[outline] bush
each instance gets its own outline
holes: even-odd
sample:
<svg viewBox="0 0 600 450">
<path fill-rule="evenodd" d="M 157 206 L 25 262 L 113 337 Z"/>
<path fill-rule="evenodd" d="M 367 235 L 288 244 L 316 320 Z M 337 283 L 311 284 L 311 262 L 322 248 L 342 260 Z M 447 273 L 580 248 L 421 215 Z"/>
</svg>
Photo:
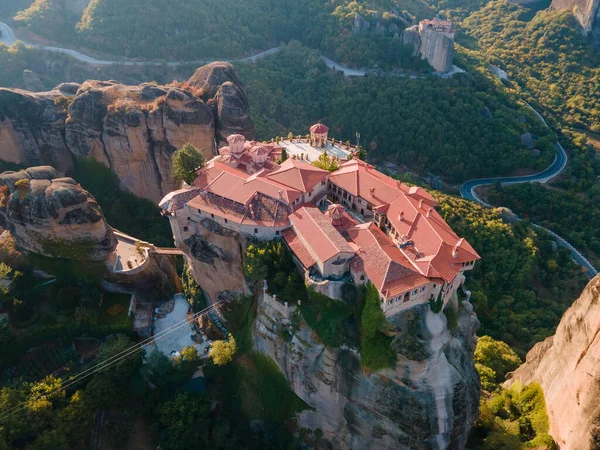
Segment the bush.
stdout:
<svg viewBox="0 0 600 450">
<path fill-rule="evenodd" d="M 211 344 L 211 348 L 209 352 L 209 357 L 212 359 L 213 363 L 219 366 L 225 365 L 232 361 L 234 355 L 237 349 L 236 342 L 233 336 L 230 334 L 227 341 L 216 341 Z"/>
<path fill-rule="evenodd" d="M 387 322 L 380 306 L 379 294 L 373 285 L 369 284 L 366 289 L 365 305 L 361 317 L 361 363 L 364 367 L 374 371 L 388 367 L 392 367 L 396 360 L 396 354 L 391 347 L 392 338 L 384 335 L 380 330 Z"/>
</svg>

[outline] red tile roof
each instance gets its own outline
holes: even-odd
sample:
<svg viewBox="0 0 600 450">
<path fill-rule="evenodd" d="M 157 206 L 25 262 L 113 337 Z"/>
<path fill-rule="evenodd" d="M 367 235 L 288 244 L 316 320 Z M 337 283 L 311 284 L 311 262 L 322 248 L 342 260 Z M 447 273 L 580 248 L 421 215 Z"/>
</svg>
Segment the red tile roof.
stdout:
<svg viewBox="0 0 600 450">
<path fill-rule="evenodd" d="M 309 269 L 311 267 L 316 263 L 316 259 L 314 258 L 306 247 L 301 241 L 296 234 L 292 229 L 288 229 L 281 234 L 291 250 L 301 263 L 305 269 Z"/>
<path fill-rule="evenodd" d="M 480 259 L 476 251 L 464 240 L 459 238 L 433 207 L 438 203 L 429 193 L 422 188 L 414 186 L 410 187 L 379 172 L 372 166 L 355 158 L 340 166 L 339 170 L 330 175 L 329 180 L 354 196 L 358 196 L 375 205 L 374 210 L 380 214 L 386 214 L 387 219 L 396 231 L 400 242 L 411 242 L 415 245 L 401 250 L 405 256 L 417 270 L 428 277 L 440 277 L 450 282 L 462 268 L 462 262 Z M 456 245 L 458 250 L 454 256 L 452 250 Z"/>
<path fill-rule="evenodd" d="M 329 128 L 326 125 L 322 124 L 318 123 L 320 124 L 316 124 L 310 127 L 310 131 L 311 133 L 322 134 L 328 133 Z"/>
<path fill-rule="evenodd" d="M 343 164 L 342 164 L 338 170 L 329 175 L 329 181 L 345 190 L 354 196 L 359 196 L 375 206 L 386 205 L 395 199 L 401 192 L 398 186 L 399 182 L 379 172 L 372 166 L 358 159 L 353 159 Z"/>
<path fill-rule="evenodd" d="M 237 134 L 233 134 L 227 137 L 227 142 L 230 143 L 245 142 L 245 138 L 243 135 Z"/>
<path fill-rule="evenodd" d="M 319 262 L 324 263 L 342 253 L 354 253 L 354 250 L 350 246 L 318 208 L 312 207 L 302 207 L 289 216 L 291 222 L 296 233 L 309 251 Z"/>
<path fill-rule="evenodd" d="M 407 258 L 373 222 L 365 224 L 361 224 L 347 230 L 349 237 L 360 249 L 358 256 L 363 260 L 364 271 L 384 298 L 389 298 L 404 292 L 427 284 L 430 280 L 419 273 Z"/>
<path fill-rule="evenodd" d="M 267 177 L 280 183 L 294 188 L 302 192 L 311 192 L 317 184 L 326 180 L 329 173 L 325 170 L 323 170 L 305 162 L 293 158 L 289 158 L 282 163 L 278 169 L 268 174 Z"/>
</svg>

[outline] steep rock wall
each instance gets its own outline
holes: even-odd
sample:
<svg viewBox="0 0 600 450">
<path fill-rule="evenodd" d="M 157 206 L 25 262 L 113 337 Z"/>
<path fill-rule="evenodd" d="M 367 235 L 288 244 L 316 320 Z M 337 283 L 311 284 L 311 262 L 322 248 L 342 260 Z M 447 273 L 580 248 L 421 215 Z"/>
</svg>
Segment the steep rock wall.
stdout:
<svg viewBox="0 0 600 450">
<path fill-rule="evenodd" d="M 359 353 L 354 349 L 325 347 L 314 332 L 299 315 L 292 319 L 296 313 L 291 306 L 288 310 L 267 295 L 261 296 L 253 334 L 253 345 L 255 349 L 274 359 L 296 394 L 315 410 L 302 411 L 299 417 L 299 426 L 312 429 L 321 428 L 335 449 L 371 450 L 424 449 L 463 449 L 471 427 L 477 416 L 480 384 L 472 359 L 475 343 L 475 332 L 479 324 L 470 304 L 464 303 L 460 309 L 459 326 L 453 334 L 448 331 L 444 315 L 431 313 L 428 305 L 421 305 L 389 319 L 395 329 L 393 347 L 399 353 L 395 368 L 368 373 L 361 370 Z M 283 337 L 286 329 L 294 335 L 290 340 Z"/>
<path fill-rule="evenodd" d="M 197 227 L 194 233 L 190 233 L 181 239 L 177 239 L 176 244 L 187 256 L 186 260 L 191 267 L 194 278 L 206 294 L 214 301 L 224 297 L 229 298 L 229 294 L 246 294 L 248 290 L 244 280 L 243 267 L 243 258 L 246 242 L 244 238 L 237 233 L 223 227 L 213 220 L 205 218 Z"/>
<path fill-rule="evenodd" d="M 572 10 L 576 19 L 582 27 L 585 34 L 589 33 L 594 28 L 600 26 L 600 0 L 552 0 L 551 8 L 557 10 L 563 10 L 565 9 Z"/>
<path fill-rule="evenodd" d="M 518 381 L 527 384 L 535 380 L 540 384 L 544 392 L 547 410 L 550 422 L 550 433 L 562 450 L 582 450 L 599 448 L 600 440 L 600 354 L 600 276 L 596 276 L 587 286 L 577 301 L 565 312 L 554 335 L 535 345 L 527 355 L 525 363 L 509 376 L 507 387 Z"/>
<path fill-rule="evenodd" d="M 162 86 L 146 83 L 136 86 L 127 86 L 114 81 L 87 81 L 82 84 L 66 83 L 49 92 L 35 94 L 20 90 L 0 89 L 0 159 L 29 166 L 43 164 L 53 165 L 62 173 L 68 173 L 73 167 L 75 157 L 84 157 L 96 159 L 112 169 L 119 177 L 122 187 L 142 197 L 158 202 L 164 195 L 178 186 L 171 176 L 171 157 L 176 149 L 189 142 L 202 150 L 206 158 L 212 157 L 215 145 L 220 145 L 231 133 L 242 133 L 248 138 L 253 138 L 254 130 L 249 115 L 249 107 L 243 86 L 229 63 L 215 62 L 198 69 L 189 81 L 180 86 Z"/>
</svg>

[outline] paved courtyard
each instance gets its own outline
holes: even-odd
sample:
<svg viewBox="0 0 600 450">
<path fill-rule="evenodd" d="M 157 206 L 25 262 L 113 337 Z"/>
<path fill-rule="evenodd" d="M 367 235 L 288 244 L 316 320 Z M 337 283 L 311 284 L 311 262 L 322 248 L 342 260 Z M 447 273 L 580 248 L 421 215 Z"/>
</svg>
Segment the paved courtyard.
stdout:
<svg viewBox="0 0 600 450">
<path fill-rule="evenodd" d="M 160 335 L 147 350 L 151 351 L 154 347 L 167 356 L 172 356 L 174 352 L 178 352 L 188 346 L 195 346 L 199 354 L 203 356 L 207 343 L 198 344 L 193 341 L 191 335 L 193 330 L 191 324 L 185 324 L 177 328 L 186 318 L 190 305 L 183 294 L 176 294 L 174 298 L 174 307 L 172 312 L 162 319 L 157 319 L 154 323 L 154 337 L 165 331 L 164 335 Z"/>
</svg>

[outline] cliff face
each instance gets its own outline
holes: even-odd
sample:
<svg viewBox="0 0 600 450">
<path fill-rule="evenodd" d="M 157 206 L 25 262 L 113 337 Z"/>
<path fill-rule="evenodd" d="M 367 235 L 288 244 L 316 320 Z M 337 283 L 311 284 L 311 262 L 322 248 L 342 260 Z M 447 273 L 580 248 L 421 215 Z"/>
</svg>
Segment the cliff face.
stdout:
<svg viewBox="0 0 600 450">
<path fill-rule="evenodd" d="M 232 133 L 242 133 L 249 138 L 253 137 L 253 127 L 248 114 L 249 107 L 243 87 L 230 64 L 219 62 L 202 67 L 182 86 L 161 86 L 145 83 L 138 86 L 128 86 L 112 81 L 88 81 L 80 85 L 72 83 L 64 84 L 50 92 L 34 94 L 19 90 L 0 89 L 0 140 L 3 144 L 2 160 L 26 165 L 51 164 L 64 174 L 73 168 L 74 157 L 87 157 L 96 159 L 112 169 L 119 177 L 123 188 L 155 202 L 177 187 L 171 176 L 171 159 L 173 152 L 188 141 L 200 149 L 208 159 L 213 156 L 213 147 Z"/>
<path fill-rule="evenodd" d="M 511 375 L 507 385 L 509 386 L 518 380 L 525 384 L 535 381 L 540 384 L 544 392 L 547 410 L 550 422 L 550 433 L 562 450 L 577 450 L 596 449 L 600 444 L 600 360 L 600 276 L 596 276 L 587 286 L 580 297 L 563 315 L 555 335 L 535 345 L 527 355 L 526 362 Z"/>
<path fill-rule="evenodd" d="M 551 9 L 560 10 L 568 9 L 573 11 L 575 17 L 582 27 L 585 34 L 592 31 L 593 28 L 600 26 L 600 0 L 552 0 Z"/>
<path fill-rule="evenodd" d="M 0 89 L 0 141 L 1 149 L 0 160 L 31 166 L 38 165 L 52 165 L 63 173 L 72 169 L 73 165 L 73 157 L 66 144 L 64 138 L 65 121 L 67 116 L 66 111 L 56 107 L 54 100 L 62 95 L 73 95 L 68 92 L 64 92 L 59 88 L 47 93 L 35 93 L 19 90 Z"/>
<path fill-rule="evenodd" d="M 480 383 L 472 359 L 475 343 L 475 333 L 479 323 L 469 303 L 464 303 L 460 309 L 459 325 L 453 334 L 449 332 L 444 315 L 431 312 L 428 305 L 422 305 L 392 317 L 389 321 L 395 328 L 392 346 L 399 353 L 396 367 L 372 373 L 362 372 L 360 365 L 360 356 L 355 349 L 325 347 L 314 332 L 295 311 L 294 307 L 286 308 L 268 295 L 261 297 L 253 334 L 253 348 L 273 358 L 298 396 L 314 409 L 301 412 L 298 426 L 312 429 L 321 428 L 335 449 L 464 449 L 469 431 L 478 413 Z M 285 329 L 292 335 L 292 339 L 283 339 Z"/>
<path fill-rule="evenodd" d="M 454 51 L 454 32 L 441 32 L 426 27 L 422 29 L 417 25 L 413 25 L 405 30 L 403 37 L 403 41 L 404 45 L 412 45 L 414 49 L 413 55 L 419 54 L 425 60 L 438 72 L 448 72 L 452 70 Z"/>
<path fill-rule="evenodd" d="M 186 253 L 188 263 L 191 267 L 194 278 L 208 296 L 214 301 L 224 297 L 228 298 L 230 294 L 246 294 L 247 290 L 242 269 L 243 265 L 243 252 L 246 244 L 244 239 L 237 233 L 221 226 L 216 222 L 206 218 L 197 227 L 193 234 L 188 232 L 186 236 L 181 236 L 181 240 L 177 239 L 177 246 Z"/>
<path fill-rule="evenodd" d="M 53 167 L 35 167 L 19 172 L 6 172 L 0 175 L 0 184 L 3 188 L 0 192 L 0 220 L 3 227 L 7 228 L 13 237 L 16 245 L 19 249 L 51 257 L 91 261 L 103 261 L 115 248 L 117 243 L 111 228 L 107 224 L 99 206 L 90 194 L 84 190 L 71 178 L 61 178 Z"/>
</svg>

